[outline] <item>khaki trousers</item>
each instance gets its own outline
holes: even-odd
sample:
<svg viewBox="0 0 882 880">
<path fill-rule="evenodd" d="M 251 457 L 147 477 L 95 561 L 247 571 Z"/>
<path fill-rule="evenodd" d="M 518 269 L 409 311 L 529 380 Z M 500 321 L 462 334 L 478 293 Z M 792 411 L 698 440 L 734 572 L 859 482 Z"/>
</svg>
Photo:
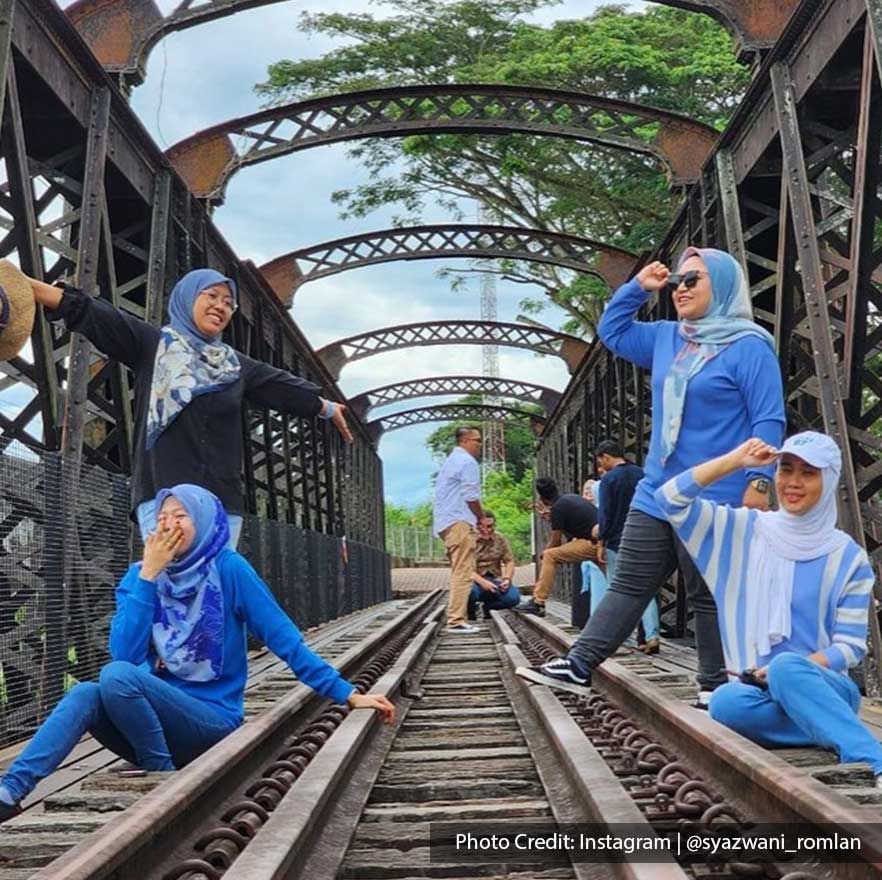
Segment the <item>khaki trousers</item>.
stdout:
<svg viewBox="0 0 882 880">
<path fill-rule="evenodd" d="M 557 564 L 562 563 L 573 563 L 597 559 L 597 545 L 587 539 L 577 538 L 559 546 L 548 549 L 542 553 L 540 573 L 533 590 L 533 598 L 535 602 L 544 603 L 552 590 Z"/>
<path fill-rule="evenodd" d="M 457 521 L 439 533 L 444 542 L 451 569 L 448 609 L 448 626 L 457 626 L 466 622 L 467 609 L 472 583 L 472 577 L 476 564 L 476 540 L 474 528 L 466 521 Z"/>
</svg>

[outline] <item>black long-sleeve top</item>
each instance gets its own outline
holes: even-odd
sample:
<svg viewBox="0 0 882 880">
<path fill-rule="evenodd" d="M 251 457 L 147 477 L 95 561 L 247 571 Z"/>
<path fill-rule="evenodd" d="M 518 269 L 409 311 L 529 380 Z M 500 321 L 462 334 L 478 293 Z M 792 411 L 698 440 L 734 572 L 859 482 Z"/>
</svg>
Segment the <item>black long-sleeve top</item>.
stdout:
<svg viewBox="0 0 882 880">
<path fill-rule="evenodd" d="M 246 403 L 304 417 L 316 417 L 322 408 L 318 385 L 237 352 L 240 363 L 240 378 L 216 391 L 200 395 L 187 404 L 172 423 L 166 427 L 150 450 L 145 449 L 146 427 L 155 357 L 160 337 L 160 329 L 120 310 L 104 299 L 94 298 L 75 288 L 66 287 L 58 309 L 45 312 L 50 321 L 62 320 L 68 329 L 82 333 L 105 355 L 126 365 L 133 371 L 135 383 L 135 431 L 131 489 L 133 513 L 140 503 L 153 499 L 160 489 L 183 483 L 195 483 L 213 492 L 222 502 L 228 513 L 241 515 L 244 511 L 242 472 L 243 440 L 241 415 Z"/>
</svg>

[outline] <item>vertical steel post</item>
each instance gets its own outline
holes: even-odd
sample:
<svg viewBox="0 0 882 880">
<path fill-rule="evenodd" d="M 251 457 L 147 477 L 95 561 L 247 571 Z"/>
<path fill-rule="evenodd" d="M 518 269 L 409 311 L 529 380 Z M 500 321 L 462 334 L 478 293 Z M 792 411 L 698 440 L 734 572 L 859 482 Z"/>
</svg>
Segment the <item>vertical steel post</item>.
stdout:
<svg viewBox="0 0 882 880">
<path fill-rule="evenodd" d="M 725 232 L 727 250 L 741 265 L 746 277 L 749 278 L 749 272 L 739 206 L 737 184 L 733 161 L 730 151 L 726 149 L 721 149 L 716 153 L 715 160 L 718 182 L 718 189 Z"/>
</svg>

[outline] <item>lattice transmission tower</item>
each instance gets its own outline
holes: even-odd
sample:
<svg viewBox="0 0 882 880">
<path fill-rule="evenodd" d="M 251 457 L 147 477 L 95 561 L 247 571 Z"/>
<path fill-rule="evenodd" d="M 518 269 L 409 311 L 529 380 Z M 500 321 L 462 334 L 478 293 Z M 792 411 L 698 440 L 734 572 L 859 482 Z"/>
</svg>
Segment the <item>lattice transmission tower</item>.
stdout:
<svg viewBox="0 0 882 880">
<path fill-rule="evenodd" d="M 505 444 L 504 423 L 500 420 L 491 420 L 483 423 L 482 479 L 486 481 L 487 474 L 505 469 Z M 488 273 L 482 273 L 480 283 L 481 321 L 497 321 L 497 289 L 495 276 Z M 494 344 L 482 345 L 482 374 L 486 377 L 499 378 L 499 357 L 498 346 Z M 482 395 L 483 404 L 497 406 L 503 402 L 500 398 L 490 395 Z M 480 205 L 478 215 L 478 223 L 485 224 L 491 222 L 485 207 Z"/>
</svg>

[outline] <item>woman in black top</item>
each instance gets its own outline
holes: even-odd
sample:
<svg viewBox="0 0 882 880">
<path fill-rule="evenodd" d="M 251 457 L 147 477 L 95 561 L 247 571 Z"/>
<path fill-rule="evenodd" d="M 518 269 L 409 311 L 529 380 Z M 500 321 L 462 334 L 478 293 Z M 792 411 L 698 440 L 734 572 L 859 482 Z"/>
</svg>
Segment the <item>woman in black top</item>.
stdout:
<svg viewBox="0 0 882 880">
<path fill-rule="evenodd" d="M 230 520 L 232 547 L 238 542 L 244 510 L 242 479 L 242 411 L 246 403 L 304 417 L 331 418 L 347 443 L 352 440 L 341 404 L 321 399 L 315 384 L 242 354 L 220 340 L 237 307 L 235 282 L 211 269 L 199 269 L 185 275 L 173 289 L 169 305 L 170 322 L 159 329 L 72 286 L 56 287 L 30 278 L 36 300 L 46 308 L 49 320 L 62 320 L 69 330 L 81 332 L 102 352 L 132 369 L 135 380 L 135 443 L 132 473 L 132 506 L 143 536 L 156 527 L 153 500 L 161 489 L 183 483 L 197 483 L 215 494 L 222 502 Z"/>
</svg>

